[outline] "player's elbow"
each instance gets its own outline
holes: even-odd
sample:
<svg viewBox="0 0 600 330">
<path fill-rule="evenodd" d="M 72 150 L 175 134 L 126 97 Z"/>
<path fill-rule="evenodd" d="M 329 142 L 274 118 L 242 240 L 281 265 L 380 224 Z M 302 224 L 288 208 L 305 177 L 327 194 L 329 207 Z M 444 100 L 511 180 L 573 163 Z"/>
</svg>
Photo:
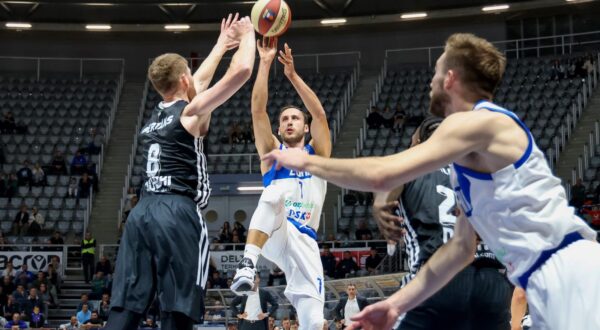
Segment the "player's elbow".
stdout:
<svg viewBox="0 0 600 330">
<path fill-rule="evenodd" d="M 237 81 L 243 81 L 244 83 L 249 80 L 252 74 L 253 69 L 251 64 L 242 63 L 238 63 L 233 69 L 234 73 L 234 79 Z"/>
</svg>

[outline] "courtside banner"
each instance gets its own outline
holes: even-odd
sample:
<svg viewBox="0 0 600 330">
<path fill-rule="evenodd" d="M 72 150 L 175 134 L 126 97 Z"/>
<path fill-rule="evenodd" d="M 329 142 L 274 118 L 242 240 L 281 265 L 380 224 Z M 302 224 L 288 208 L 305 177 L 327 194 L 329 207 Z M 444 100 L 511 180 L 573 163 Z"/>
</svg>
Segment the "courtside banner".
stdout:
<svg viewBox="0 0 600 330">
<path fill-rule="evenodd" d="M 51 262 L 52 257 L 57 256 L 61 265 L 64 265 L 63 252 L 61 251 L 38 251 L 24 252 L 2 251 L 0 254 L 0 271 L 3 271 L 8 263 L 12 261 L 14 268 L 17 272 L 21 269 L 21 265 L 27 264 L 29 271 L 35 274 L 40 271 L 47 271 L 47 267 Z M 62 272 L 62 269 L 56 271 Z"/>
<path fill-rule="evenodd" d="M 244 251 L 211 251 L 210 254 L 211 258 L 214 262 L 214 266 L 215 266 L 217 270 L 226 272 L 232 270 L 236 270 L 240 261 L 243 259 L 243 255 Z M 265 258 L 261 256 L 258 260 L 257 265 L 257 271 L 265 270 L 269 270 L 273 269 L 273 265 L 270 261 Z"/>
</svg>

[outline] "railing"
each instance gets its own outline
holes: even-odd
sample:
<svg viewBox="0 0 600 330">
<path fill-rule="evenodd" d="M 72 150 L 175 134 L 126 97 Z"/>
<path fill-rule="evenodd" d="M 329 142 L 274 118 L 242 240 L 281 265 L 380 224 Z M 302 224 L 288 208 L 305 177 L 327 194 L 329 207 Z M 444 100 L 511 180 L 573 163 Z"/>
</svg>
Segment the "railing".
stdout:
<svg viewBox="0 0 600 330">
<path fill-rule="evenodd" d="M 117 73 L 121 74 L 124 72 L 125 60 L 121 58 L 74 58 L 30 57 L 6 56 L 0 56 L 0 70 L 6 72 L 15 72 L 21 74 L 27 74 L 34 73 L 38 81 L 47 71 L 53 74 L 57 74 L 75 73 L 82 80 L 86 75 L 103 74 L 112 74 Z"/>
</svg>

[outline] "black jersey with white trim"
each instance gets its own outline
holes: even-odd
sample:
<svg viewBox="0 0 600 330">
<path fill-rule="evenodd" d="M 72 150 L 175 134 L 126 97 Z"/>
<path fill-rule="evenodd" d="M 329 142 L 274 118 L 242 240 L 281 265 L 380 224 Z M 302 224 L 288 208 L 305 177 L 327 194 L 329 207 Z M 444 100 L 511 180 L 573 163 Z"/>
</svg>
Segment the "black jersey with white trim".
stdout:
<svg viewBox="0 0 600 330">
<path fill-rule="evenodd" d="M 194 199 L 200 207 L 206 207 L 211 190 L 208 177 L 206 157 L 203 151 L 202 137 L 198 138 L 191 135 L 182 125 L 180 119 L 182 113 L 188 102 L 181 100 L 166 103 L 162 102 L 157 105 L 153 111 L 151 117 L 139 133 L 140 141 L 144 148 L 144 161 L 146 168 L 144 175 L 144 190 L 153 193 L 173 193 L 186 195 Z"/>
</svg>

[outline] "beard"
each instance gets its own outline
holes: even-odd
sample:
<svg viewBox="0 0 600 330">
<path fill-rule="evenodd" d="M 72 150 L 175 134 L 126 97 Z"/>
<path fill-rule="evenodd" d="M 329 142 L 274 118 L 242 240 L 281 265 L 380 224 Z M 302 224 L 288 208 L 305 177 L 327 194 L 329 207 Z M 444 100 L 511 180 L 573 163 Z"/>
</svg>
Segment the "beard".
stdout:
<svg viewBox="0 0 600 330">
<path fill-rule="evenodd" d="M 431 96 L 429 112 L 433 115 L 437 117 L 444 118 L 445 116 L 445 111 L 449 105 L 451 100 L 449 95 L 443 91 L 442 87 L 440 85 L 440 92 L 434 92 Z"/>
<path fill-rule="evenodd" d="M 304 140 L 305 139 L 305 135 L 303 132 L 300 132 L 290 135 L 283 134 L 282 137 L 283 142 L 288 145 L 295 145 Z"/>
</svg>

